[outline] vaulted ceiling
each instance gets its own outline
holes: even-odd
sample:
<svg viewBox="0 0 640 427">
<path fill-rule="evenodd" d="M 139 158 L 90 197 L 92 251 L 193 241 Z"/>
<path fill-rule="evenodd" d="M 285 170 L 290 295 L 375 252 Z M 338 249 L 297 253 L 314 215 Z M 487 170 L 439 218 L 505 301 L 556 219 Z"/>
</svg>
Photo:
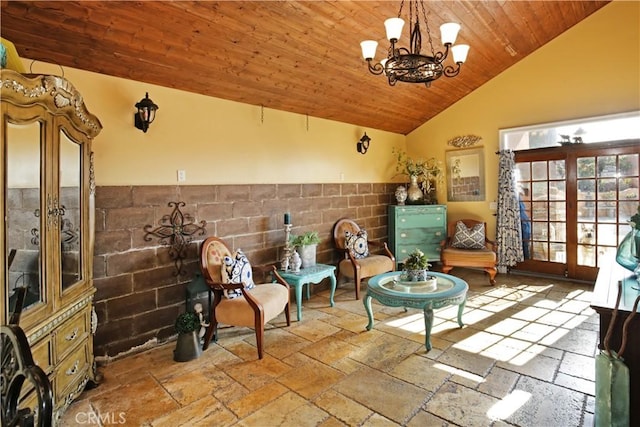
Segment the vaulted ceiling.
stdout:
<svg viewBox="0 0 640 427">
<path fill-rule="evenodd" d="M 458 77 L 442 77 L 428 88 L 420 84 L 399 83 L 391 88 L 385 77 L 370 74 L 360 52 L 360 40 L 373 39 L 379 42 L 377 60 L 384 56 L 388 47 L 383 21 L 398 14 L 400 1 L 52 1 L 36 2 L 11 0 L 1 2 L 1 35 L 14 43 L 22 57 L 250 104 L 405 134 L 410 132 L 492 78 L 602 7 L 610 1 L 425 1 L 434 49 L 441 50 L 439 27 L 444 22 L 456 21 L 462 25 L 457 42 L 471 45 L 469 56 Z M 408 46 L 407 24 L 399 45 Z M 427 37 L 423 24 L 423 53 Z M 407 0 L 402 17 L 406 20 Z"/>
</svg>

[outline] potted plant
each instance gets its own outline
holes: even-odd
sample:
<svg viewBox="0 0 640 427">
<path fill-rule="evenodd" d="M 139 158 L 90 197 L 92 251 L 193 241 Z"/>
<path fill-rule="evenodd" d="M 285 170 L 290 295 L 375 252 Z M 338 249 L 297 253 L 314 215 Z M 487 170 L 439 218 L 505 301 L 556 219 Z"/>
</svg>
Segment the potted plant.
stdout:
<svg viewBox="0 0 640 427">
<path fill-rule="evenodd" d="M 178 336 L 174 353 L 174 361 L 180 362 L 184 362 L 196 359 L 201 355 L 201 347 L 197 331 L 199 331 L 201 324 L 200 320 L 196 313 L 191 311 L 180 314 L 177 318 L 175 324 L 175 328 L 178 333 Z"/>
<path fill-rule="evenodd" d="M 317 231 L 309 231 L 299 235 L 290 235 L 290 241 L 291 245 L 298 248 L 298 252 L 302 261 L 302 267 L 305 268 L 311 267 L 316 265 L 316 249 L 321 240 Z"/>
<path fill-rule="evenodd" d="M 444 175 L 442 162 L 433 157 L 425 160 L 421 159 L 415 160 L 410 158 L 406 152 L 394 149 L 393 147 L 392 152 L 396 159 L 396 176 L 401 175 L 408 176 L 411 181 L 407 190 L 407 202 L 411 204 L 419 204 L 424 202 L 425 194 L 428 196 L 430 202 L 435 200 L 436 183 L 442 182 Z"/>
<path fill-rule="evenodd" d="M 431 266 L 424 252 L 417 248 L 411 252 L 403 264 L 403 270 L 402 279 L 408 281 L 418 281 L 422 282 L 426 281 L 431 276 L 428 276 L 429 267 Z"/>
</svg>

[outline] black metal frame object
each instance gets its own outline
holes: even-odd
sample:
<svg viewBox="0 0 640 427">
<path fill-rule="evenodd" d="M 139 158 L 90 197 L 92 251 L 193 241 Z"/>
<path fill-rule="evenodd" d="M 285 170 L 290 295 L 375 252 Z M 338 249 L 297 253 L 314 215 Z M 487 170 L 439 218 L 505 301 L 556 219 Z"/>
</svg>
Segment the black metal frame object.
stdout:
<svg viewBox="0 0 640 427">
<path fill-rule="evenodd" d="M 151 241 L 153 236 L 159 238 L 161 244 L 170 246 L 169 255 L 174 262 L 176 269 L 175 276 L 187 274 L 183 268 L 183 260 L 187 257 L 186 249 L 195 234 L 202 236 L 206 234 L 206 221 L 202 220 L 198 225 L 190 214 L 183 214 L 180 208 L 186 205 L 184 202 L 169 202 L 168 206 L 173 208 L 171 214 L 163 216 L 160 221 L 160 226 L 154 229 L 152 225 L 145 225 L 143 230 L 147 233 L 143 236 L 145 241 Z"/>
<path fill-rule="evenodd" d="M 10 324 L 0 326 L 1 368 L 0 374 L 1 410 L 1 424 L 8 427 L 19 426 L 29 426 L 48 427 L 53 424 L 53 393 L 51 384 L 46 374 L 39 366 L 35 365 L 27 338 L 23 330 L 18 325 L 27 288 L 18 288 L 17 293 L 17 302 L 16 307 L 10 318 Z M 25 381 L 30 383 L 37 398 L 37 408 L 19 408 L 20 397 Z"/>
</svg>

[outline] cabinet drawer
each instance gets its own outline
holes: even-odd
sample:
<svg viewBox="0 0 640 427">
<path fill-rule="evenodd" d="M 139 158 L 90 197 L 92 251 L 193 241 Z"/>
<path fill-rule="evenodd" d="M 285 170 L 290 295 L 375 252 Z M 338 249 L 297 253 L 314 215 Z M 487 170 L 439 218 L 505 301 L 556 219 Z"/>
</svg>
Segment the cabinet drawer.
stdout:
<svg viewBox="0 0 640 427">
<path fill-rule="evenodd" d="M 78 381 L 83 378 L 88 368 L 88 346 L 89 342 L 85 341 L 84 345 L 80 346 L 63 361 L 60 363 L 55 376 L 56 386 L 56 390 L 60 393 L 57 397 L 57 401 L 62 401 L 63 396 L 66 394 L 66 390 L 69 385 Z"/>
<path fill-rule="evenodd" d="M 67 353 L 80 342 L 84 340 L 88 332 L 89 325 L 88 310 L 83 310 L 68 321 L 56 332 L 55 339 L 56 344 L 55 348 L 57 359 L 58 361 L 64 358 Z"/>
<path fill-rule="evenodd" d="M 32 347 L 31 346 L 32 356 L 35 364 L 41 368 L 45 373 L 49 374 L 51 371 L 53 365 L 51 347 L 49 337 L 43 340 L 38 342 Z"/>
<path fill-rule="evenodd" d="M 445 222 L 445 214 L 437 214 L 425 216 L 424 215 L 402 214 L 397 217 L 396 226 L 399 231 L 405 228 L 422 227 L 426 227 L 443 226 Z"/>
<path fill-rule="evenodd" d="M 397 245 L 418 244 L 439 244 L 445 237 L 442 228 L 435 227 L 431 228 L 422 228 L 400 229 L 397 233 Z"/>
<path fill-rule="evenodd" d="M 395 211 L 397 216 L 410 215 L 418 215 L 423 216 L 429 214 L 445 214 L 445 207 L 438 205 L 415 205 L 413 206 L 396 207 Z"/>
</svg>

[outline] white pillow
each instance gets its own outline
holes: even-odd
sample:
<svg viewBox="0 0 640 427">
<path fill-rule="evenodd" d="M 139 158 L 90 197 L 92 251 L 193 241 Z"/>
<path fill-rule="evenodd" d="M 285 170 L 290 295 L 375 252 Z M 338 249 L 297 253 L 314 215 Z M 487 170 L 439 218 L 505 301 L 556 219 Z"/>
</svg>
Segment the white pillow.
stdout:
<svg viewBox="0 0 640 427">
<path fill-rule="evenodd" d="M 368 238 L 366 230 L 362 229 L 355 234 L 348 231 L 345 232 L 345 247 L 351 251 L 356 259 L 360 259 L 369 256 L 369 250 L 367 242 Z"/>
<path fill-rule="evenodd" d="M 255 287 L 252 274 L 252 269 L 249 261 L 240 248 L 235 253 L 233 257 L 225 256 L 221 267 L 221 277 L 223 283 L 243 283 L 246 290 Z M 243 295 L 240 289 L 226 290 L 224 295 L 228 298 L 233 298 Z"/>
</svg>

